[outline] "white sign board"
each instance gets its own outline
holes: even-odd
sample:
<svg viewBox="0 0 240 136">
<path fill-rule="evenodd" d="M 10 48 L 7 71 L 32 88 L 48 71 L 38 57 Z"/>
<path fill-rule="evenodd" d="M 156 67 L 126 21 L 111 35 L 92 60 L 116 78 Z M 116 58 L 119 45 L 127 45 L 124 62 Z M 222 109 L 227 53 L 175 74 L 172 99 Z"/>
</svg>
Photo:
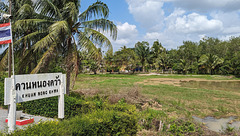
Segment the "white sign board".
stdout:
<svg viewBox="0 0 240 136">
<path fill-rule="evenodd" d="M 66 75 L 61 73 L 48 73 L 46 74 L 37 74 L 19 75 L 15 75 L 15 85 L 14 85 L 16 92 L 16 103 L 19 103 L 34 100 L 39 99 L 56 96 L 60 96 L 61 91 L 60 90 L 62 89 L 65 91 L 61 93 L 67 94 L 66 93 L 66 89 L 62 88 L 66 88 Z M 5 78 L 4 91 L 4 105 L 9 105 L 10 103 L 10 94 L 12 87 L 11 88 L 12 82 L 12 78 Z"/>
</svg>

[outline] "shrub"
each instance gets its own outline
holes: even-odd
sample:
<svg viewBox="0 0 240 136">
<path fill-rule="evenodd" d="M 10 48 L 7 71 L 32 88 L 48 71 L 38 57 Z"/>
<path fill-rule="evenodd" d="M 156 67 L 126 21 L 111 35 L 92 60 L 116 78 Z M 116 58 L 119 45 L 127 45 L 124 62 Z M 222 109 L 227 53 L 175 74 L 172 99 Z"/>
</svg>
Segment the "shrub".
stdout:
<svg viewBox="0 0 240 136">
<path fill-rule="evenodd" d="M 58 97 L 50 97 L 52 98 L 41 99 L 33 101 L 26 102 L 19 104 L 18 108 L 23 110 L 24 112 L 35 115 L 39 115 L 53 118 L 58 116 Z M 64 103 L 65 118 L 69 118 L 69 117 L 77 115 L 79 113 L 87 113 L 91 111 L 93 109 L 95 109 L 95 105 L 93 103 L 86 100 L 83 99 L 85 98 L 79 98 L 68 96 L 65 95 L 65 105 Z"/>
<path fill-rule="evenodd" d="M 65 121 L 63 126 L 65 129 L 68 125 L 73 127 L 68 127 L 68 134 L 65 135 L 133 135 L 137 133 L 137 115 L 135 112 L 131 113 L 132 114 L 124 112 L 118 111 L 111 109 L 113 110 L 97 110 L 89 114 L 87 114 L 80 116 L 75 117 L 67 121 Z"/>
<path fill-rule="evenodd" d="M 106 103 L 102 109 L 97 108 L 85 114 L 78 115 L 69 119 L 61 121 L 52 121 L 44 122 L 34 125 L 28 127 L 24 130 L 17 130 L 13 133 L 11 135 L 15 136 L 38 135 L 60 135 L 64 136 L 73 135 L 125 135 L 136 135 L 137 131 L 137 120 L 138 118 L 135 106 L 123 103 L 112 105 L 110 105 Z M 93 102 L 95 101 L 89 101 L 89 103 Z"/>
<path fill-rule="evenodd" d="M 4 86 L 2 82 L 0 82 L 0 106 L 3 106 L 4 104 Z"/>
<path fill-rule="evenodd" d="M 24 129 L 19 129 L 15 131 L 11 134 L 7 134 L 7 135 L 14 136 L 52 136 L 61 135 L 61 130 L 59 126 L 59 122 L 57 121 L 45 121 L 47 122 L 42 122 L 38 124 L 32 125 L 29 126 Z"/>
<path fill-rule="evenodd" d="M 0 106 L 6 108 L 6 106 L 4 106 L 4 80 L 7 76 L 6 73 L 0 73 Z"/>
</svg>

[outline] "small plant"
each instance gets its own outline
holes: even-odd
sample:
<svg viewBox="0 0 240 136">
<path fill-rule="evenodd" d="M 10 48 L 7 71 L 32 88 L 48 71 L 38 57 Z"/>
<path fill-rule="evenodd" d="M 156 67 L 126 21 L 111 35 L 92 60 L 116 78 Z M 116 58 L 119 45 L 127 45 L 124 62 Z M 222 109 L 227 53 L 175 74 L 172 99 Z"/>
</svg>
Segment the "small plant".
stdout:
<svg viewBox="0 0 240 136">
<path fill-rule="evenodd" d="M 122 104 L 126 103 L 126 100 L 123 98 L 119 100 L 118 103 L 118 104 Z"/>
<path fill-rule="evenodd" d="M 235 129 L 235 127 L 231 127 L 230 125 L 227 125 L 226 130 L 226 132 L 233 132 Z"/>
<path fill-rule="evenodd" d="M 201 133 L 201 129 L 199 129 L 199 127 L 195 124 L 192 122 L 188 120 L 180 119 L 182 120 L 173 120 L 168 123 L 170 123 L 170 127 L 167 131 L 171 134 L 178 136 L 185 135 L 191 135 L 195 133 L 201 134 L 199 133 Z"/>
</svg>

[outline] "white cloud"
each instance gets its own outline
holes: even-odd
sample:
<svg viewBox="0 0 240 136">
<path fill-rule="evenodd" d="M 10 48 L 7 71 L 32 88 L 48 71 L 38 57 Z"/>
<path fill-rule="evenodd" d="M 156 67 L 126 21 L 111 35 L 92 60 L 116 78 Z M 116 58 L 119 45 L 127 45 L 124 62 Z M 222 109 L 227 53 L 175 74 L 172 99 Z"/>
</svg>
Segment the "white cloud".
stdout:
<svg viewBox="0 0 240 136">
<path fill-rule="evenodd" d="M 240 4 L 240 0 L 203 0 L 199 1 L 193 0 L 125 0 L 128 4 L 128 8 L 130 13 L 134 16 L 135 21 L 139 23 L 142 30 L 145 30 L 139 32 L 144 36 L 137 38 L 139 39 L 147 41 L 151 44 L 156 40 L 159 40 L 167 49 L 176 48 L 181 45 L 183 41 L 189 40 L 195 42 L 197 42 L 204 37 L 215 37 L 224 40 L 232 36 L 239 36 L 240 30 L 239 22 L 240 22 Z M 169 8 L 175 9 L 173 10 L 168 10 Z M 164 10 L 167 10 L 166 15 Z M 165 4 L 165 2 L 169 3 L 171 4 Z M 170 14 L 169 11 L 173 11 Z M 174 7 L 167 7 L 172 6 Z"/>
<path fill-rule="evenodd" d="M 215 33 L 219 32 L 223 29 L 223 25 L 221 21 L 214 19 L 209 20 L 207 17 L 196 13 L 191 13 L 191 14 L 179 16 L 170 15 L 171 17 L 167 19 L 166 18 L 166 23 L 171 25 L 167 25 L 167 29 L 171 30 L 169 31 L 174 31 L 180 33 L 197 33 L 201 34 L 210 33 Z"/>
<path fill-rule="evenodd" d="M 135 25 L 132 25 L 127 22 L 123 23 L 119 23 L 117 26 L 118 30 L 118 36 L 116 41 L 112 41 L 113 46 L 114 50 L 115 51 L 119 49 L 121 47 L 125 45 L 129 47 L 134 47 L 134 44 L 138 41 L 136 40 L 138 36 L 138 31 Z"/>
<path fill-rule="evenodd" d="M 177 41 L 177 39 L 176 41 L 177 37 L 176 38 L 174 34 L 174 36 L 175 40 L 173 40 L 171 39 L 173 35 L 169 33 L 165 32 L 153 32 L 149 33 L 146 33 L 146 34 L 143 39 L 146 41 L 147 41 L 151 44 L 149 45 L 152 45 L 154 41 L 158 40 L 162 43 L 165 48 L 169 49 L 176 48 L 176 45 L 180 45 L 182 43 Z"/>
<path fill-rule="evenodd" d="M 232 37 L 239 37 L 240 33 L 240 32 L 238 33 L 226 35 L 222 35 L 218 37 L 220 40 L 228 40 Z"/>
<path fill-rule="evenodd" d="M 150 43 L 158 39 L 163 45 L 165 47 L 168 49 L 175 48 L 181 45 L 183 41 L 185 41 L 189 40 L 197 42 L 205 36 L 211 36 L 220 32 L 223 30 L 223 26 L 222 22 L 216 19 L 208 19 L 207 16 L 202 15 L 195 13 L 186 14 L 186 11 L 178 8 L 174 10 L 174 12 L 164 19 L 165 27 L 164 31 L 159 30 L 158 32 L 147 32 L 144 37 L 145 41 L 150 41 Z"/>
<path fill-rule="evenodd" d="M 239 26 L 235 26 L 233 27 L 229 27 L 224 29 L 223 33 L 226 34 L 235 34 L 240 32 L 240 27 Z"/>
<path fill-rule="evenodd" d="M 232 34 L 234 35 L 240 32 L 240 28 L 239 24 L 240 20 L 240 16 L 239 16 L 238 12 L 225 12 L 219 11 L 221 12 L 217 11 L 219 12 L 213 12 L 210 14 L 212 17 L 212 18 L 220 20 L 222 23 L 223 21 L 223 28 L 224 26 L 223 34 L 228 34 L 226 35 Z"/>
<path fill-rule="evenodd" d="M 155 0 L 126 0 L 129 6 L 130 7 L 128 7 L 131 14 L 133 14 L 134 17 L 137 22 L 140 22 L 141 26 L 145 28 L 149 31 L 156 31 L 156 29 L 161 29 L 163 26 L 164 12 L 162 8 L 164 3 L 163 1 Z"/>
<path fill-rule="evenodd" d="M 146 36 L 145 34 L 144 39 L 153 40 L 157 40 L 164 35 L 160 34 L 162 33 L 155 32 L 151 32 L 153 33 L 146 33 Z"/>
<path fill-rule="evenodd" d="M 202 11 L 205 12 L 216 10 L 229 11 L 235 11 L 240 9 L 240 0 L 175 0 L 175 2 L 174 2 L 176 6 L 181 7 L 188 10 Z"/>
</svg>

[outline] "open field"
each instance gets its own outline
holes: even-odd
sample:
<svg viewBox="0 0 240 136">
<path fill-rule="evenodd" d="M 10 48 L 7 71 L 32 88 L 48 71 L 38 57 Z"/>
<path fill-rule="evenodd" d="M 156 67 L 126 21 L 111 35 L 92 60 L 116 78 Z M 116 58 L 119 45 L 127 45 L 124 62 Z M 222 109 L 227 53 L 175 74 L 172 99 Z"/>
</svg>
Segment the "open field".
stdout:
<svg viewBox="0 0 240 136">
<path fill-rule="evenodd" d="M 231 116 L 235 116 L 240 117 L 240 91 L 229 91 L 208 89 L 198 88 L 191 88 L 181 87 L 179 84 L 180 81 L 187 81 L 191 80 L 202 81 L 219 81 L 219 82 L 227 80 L 228 81 L 240 81 L 240 80 L 234 77 L 228 76 L 197 75 L 134 75 L 112 74 L 102 74 L 98 75 L 79 75 L 77 79 L 74 91 L 80 92 L 86 95 L 96 95 L 96 94 L 109 96 L 110 100 L 124 98 L 128 101 L 139 104 L 143 107 L 147 104 L 143 102 L 149 102 L 152 100 L 157 101 L 159 105 L 154 107 L 162 111 L 169 117 L 178 118 L 196 116 L 201 117 L 212 116 L 218 118 Z"/>
</svg>

